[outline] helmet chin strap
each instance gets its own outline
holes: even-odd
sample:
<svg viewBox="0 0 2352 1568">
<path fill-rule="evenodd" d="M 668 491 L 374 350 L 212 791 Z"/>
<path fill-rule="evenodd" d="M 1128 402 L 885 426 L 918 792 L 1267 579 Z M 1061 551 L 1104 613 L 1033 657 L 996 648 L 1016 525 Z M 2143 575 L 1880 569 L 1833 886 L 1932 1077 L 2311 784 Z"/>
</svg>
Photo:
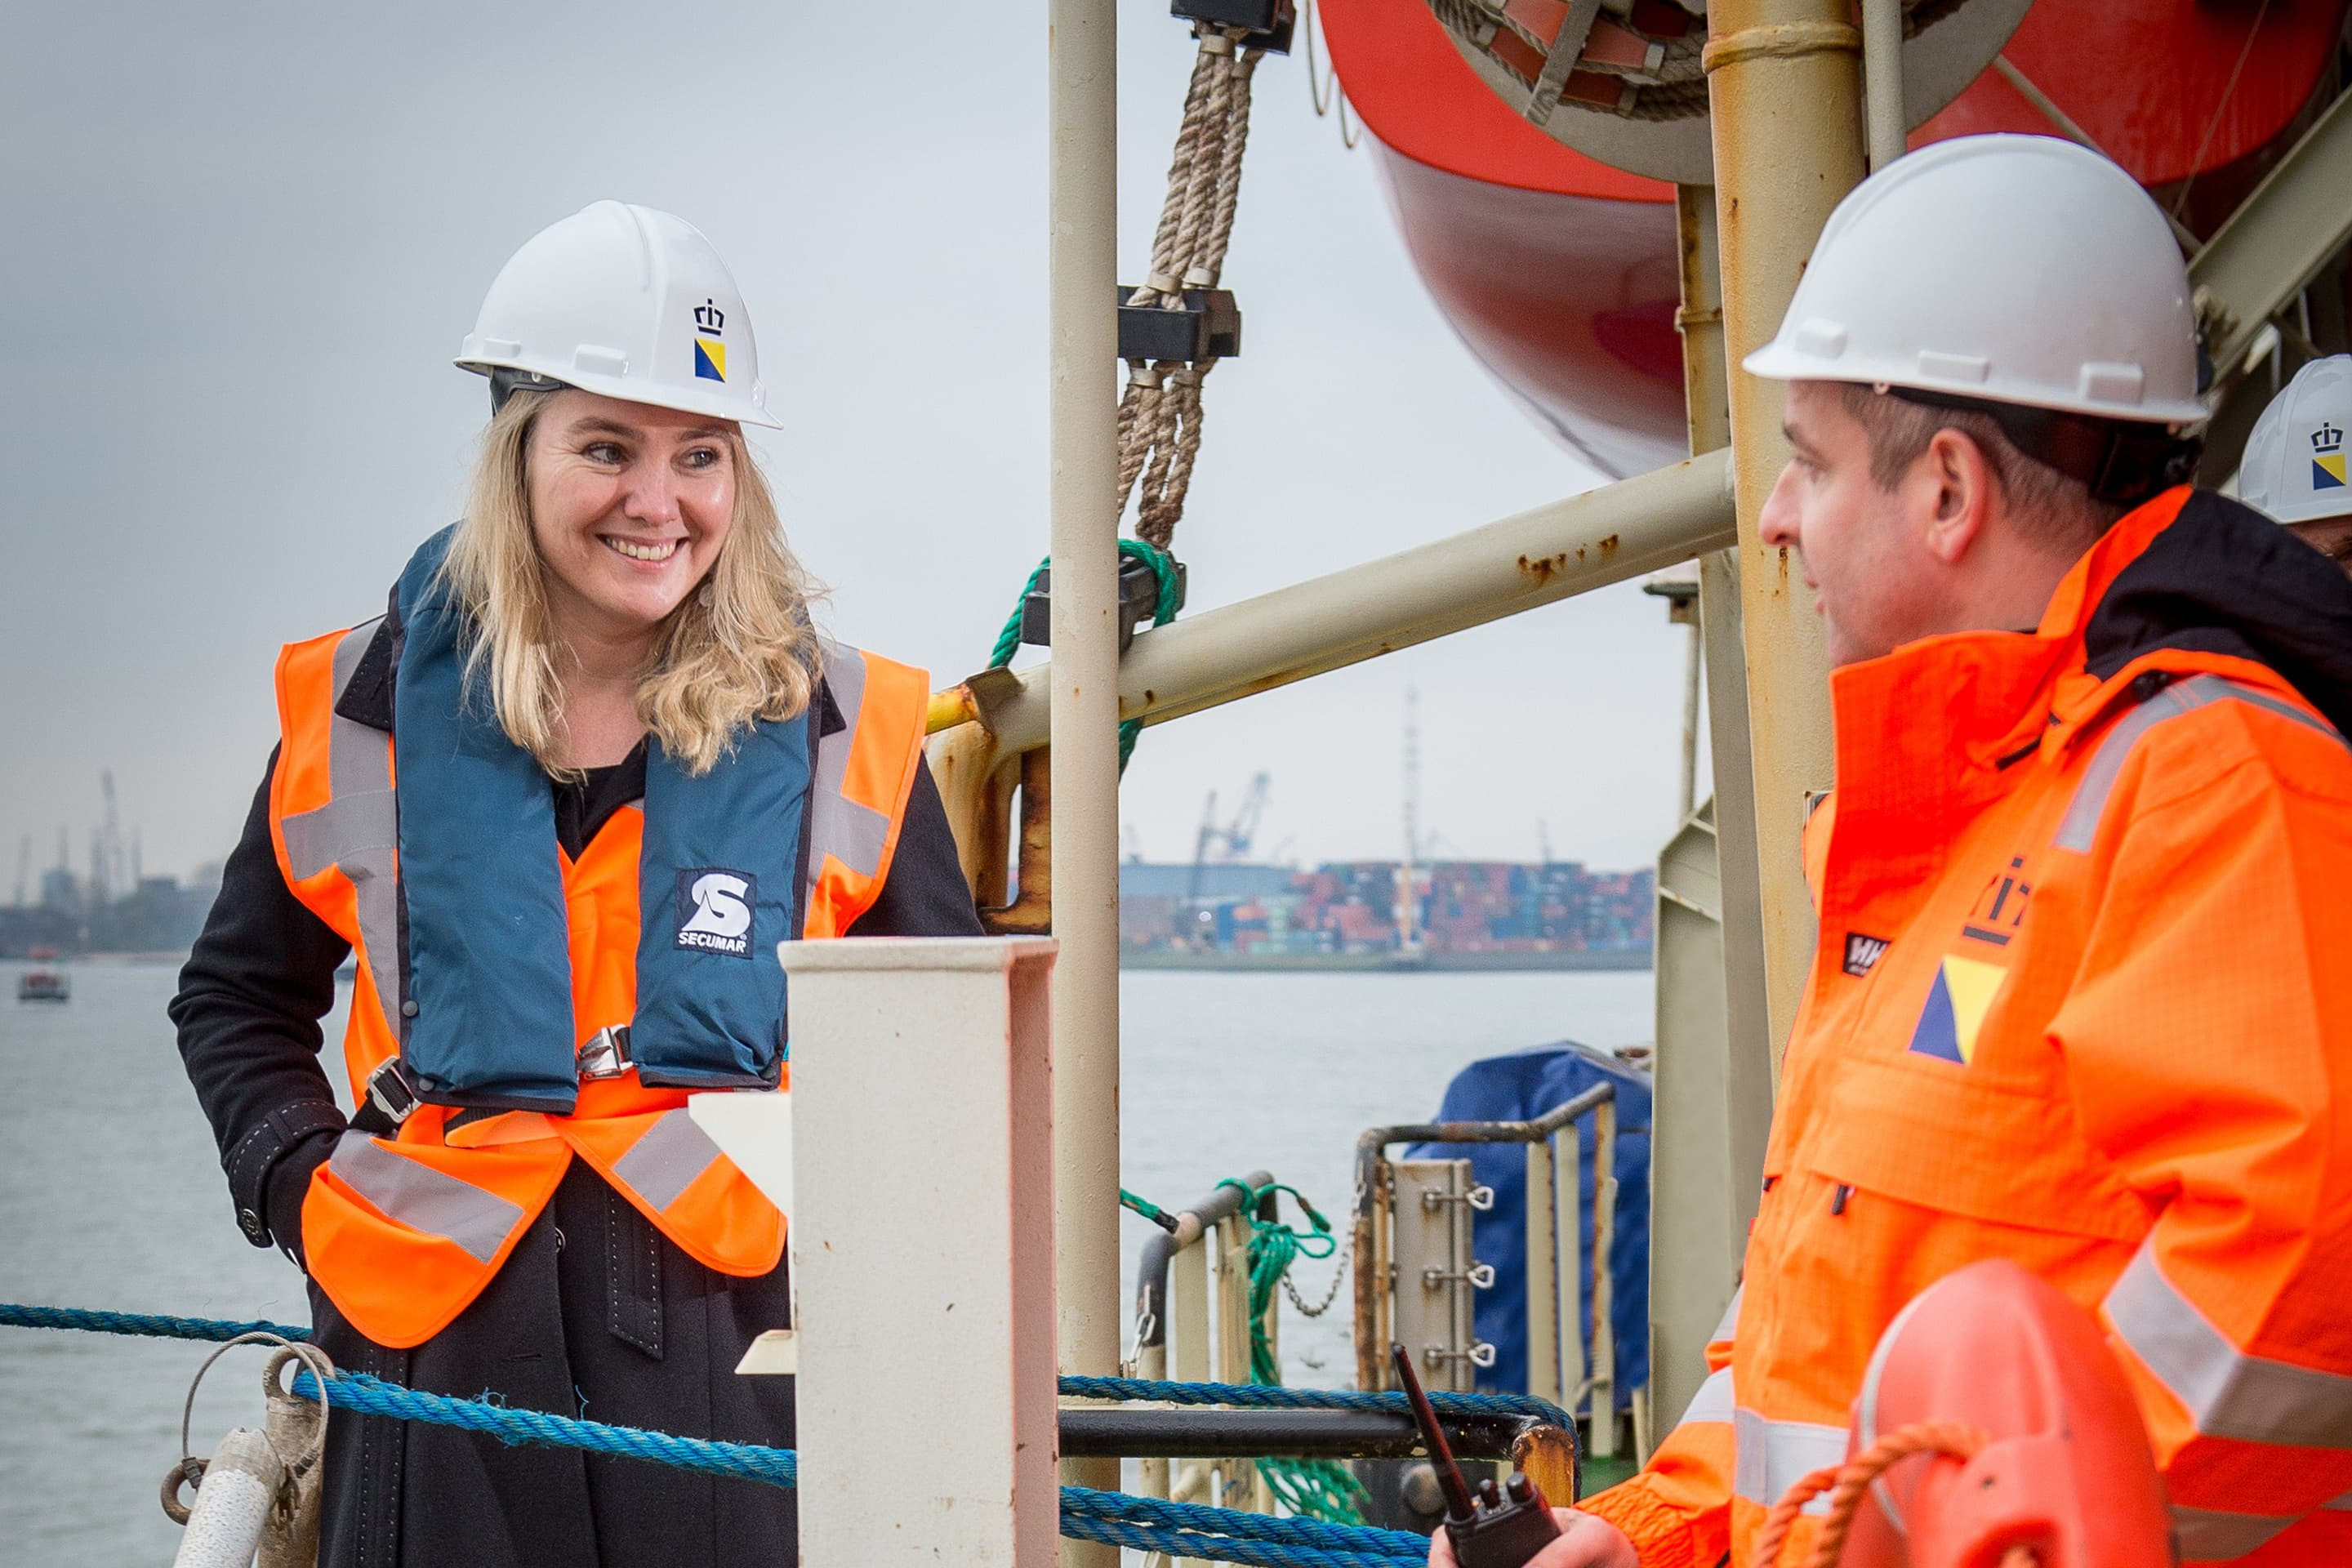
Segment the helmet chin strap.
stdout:
<svg viewBox="0 0 2352 1568">
<path fill-rule="evenodd" d="M 2179 436 L 2171 426 L 2150 422 L 2116 420 L 1880 383 L 1873 390 L 1918 405 L 1983 414 L 1993 420 L 2018 451 L 2084 483 L 2096 501 L 2135 506 L 2194 476 L 2203 437 Z"/>
<path fill-rule="evenodd" d="M 499 411 L 517 391 L 550 391 L 564 389 L 569 384 L 535 372 L 507 367 L 494 367 L 488 373 L 490 401 L 494 416 Z"/>
</svg>

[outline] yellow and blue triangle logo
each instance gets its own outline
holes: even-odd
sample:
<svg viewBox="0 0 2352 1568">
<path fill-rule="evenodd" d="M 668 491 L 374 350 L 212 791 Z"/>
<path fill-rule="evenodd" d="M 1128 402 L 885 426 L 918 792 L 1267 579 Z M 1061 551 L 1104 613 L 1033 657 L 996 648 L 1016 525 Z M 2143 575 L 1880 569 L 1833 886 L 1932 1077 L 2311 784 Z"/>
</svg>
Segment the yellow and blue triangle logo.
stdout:
<svg viewBox="0 0 2352 1568">
<path fill-rule="evenodd" d="M 698 336 L 695 341 L 695 374 L 698 378 L 724 382 L 726 378 L 725 364 L 725 346 L 722 342 Z"/>
<path fill-rule="evenodd" d="M 1955 954 L 1944 956 L 1909 1045 L 1909 1051 L 1963 1064 L 1971 1063 L 1982 1022 L 2008 972 L 2003 966 Z"/>
<path fill-rule="evenodd" d="M 2312 460 L 2313 466 L 2312 484 L 2315 489 L 2345 487 L 2347 481 L 2346 454 L 2339 452 L 2332 454 L 2315 456 Z"/>
</svg>

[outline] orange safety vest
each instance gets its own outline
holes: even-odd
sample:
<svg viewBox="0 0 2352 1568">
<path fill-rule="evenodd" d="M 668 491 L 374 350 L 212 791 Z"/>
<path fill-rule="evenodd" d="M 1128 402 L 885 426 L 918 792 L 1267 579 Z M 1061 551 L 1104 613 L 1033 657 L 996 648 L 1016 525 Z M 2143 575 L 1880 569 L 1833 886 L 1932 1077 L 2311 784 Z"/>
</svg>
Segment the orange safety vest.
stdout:
<svg viewBox="0 0 2352 1568">
<path fill-rule="evenodd" d="M 583 1082 L 572 1115 L 471 1112 L 419 1103 L 388 1139 L 349 1130 L 314 1175 L 300 1215 L 306 1264 L 312 1278 L 361 1333 L 387 1347 L 411 1348 L 440 1331 L 481 1292 L 552 1194 L 577 1153 L 688 1254 L 720 1273 L 751 1277 L 772 1270 L 782 1255 L 784 1219 L 689 1119 L 685 1089 L 646 1087 L 633 1069 Z M 334 711 L 379 622 L 286 647 L 276 668 L 282 744 L 269 790 L 272 840 L 288 888 L 352 946 L 358 968 L 343 1051 L 355 1104 L 366 1104 L 374 1075 L 399 1055 L 401 990 L 393 736 Z M 824 679 L 845 727 L 818 739 L 811 765 L 809 882 L 803 901 L 804 939 L 839 937 L 876 901 L 887 874 L 920 761 L 929 692 L 926 673 L 858 650 L 827 646 Z M 568 921 L 574 1037 L 584 1044 L 629 1023 L 635 1010 L 642 805 L 618 811 L 575 860 L 559 853 Z"/>
<path fill-rule="evenodd" d="M 1982 1258 L 2014 1259 L 2103 1318 L 2164 1474 L 2185 1562 L 2352 1563 L 2352 1127 L 2341 1109 L 2352 1103 L 2352 749 L 2308 700 L 2264 662 L 2158 642 L 2101 675 L 2087 668 L 2086 638 L 2110 594 L 2145 605 L 2150 558 L 2194 563 L 2242 549 L 2343 631 L 2341 668 L 2352 668 L 2352 598 L 2296 573 L 2318 558 L 2259 558 L 2281 530 L 2181 488 L 2137 508 L 2087 553 L 2058 589 L 2036 633 L 1938 636 L 1832 674 L 1838 789 L 1806 830 L 1820 940 L 1789 1045 L 1742 1287 L 1709 1354 L 1714 1373 L 1643 1474 L 1585 1504 L 1628 1533 L 1646 1568 L 1748 1568 L 1767 1508 L 1808 1470 L 1842 1460 L 1874 1346 L 1905 1304 L 1938 1278 Z M 1781 1561 L 1810 1558 L 1814 1524 L 1801 1519 Z"/>
</svg>

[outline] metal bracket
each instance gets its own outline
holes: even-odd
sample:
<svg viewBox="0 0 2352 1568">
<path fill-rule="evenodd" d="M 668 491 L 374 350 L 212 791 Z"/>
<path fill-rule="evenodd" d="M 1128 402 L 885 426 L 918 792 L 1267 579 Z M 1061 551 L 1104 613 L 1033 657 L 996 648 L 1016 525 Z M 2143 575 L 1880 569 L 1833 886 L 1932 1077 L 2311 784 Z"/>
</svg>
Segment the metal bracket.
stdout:
<svg viewBox="0 0 2352 1568">
<path fill-rule="evenodd" d="M 1170 16 L 1212 28 L 1246 28 L 1248 33 L 1241 41 L 1244 47 L 1284 55 L 1289 54 L 1296 23 L 1295 0 L 1171 0 Z"/>
<path fill-rule="evenodd" d="M 1118 355 L 1122 361 L 1200 363 L 1240 355 L 1242 341 L 1242 315 L 1233 292 L 1219 289 L 1185 289 L 1181 309 L 1157 304 L 1137 306 L 1127 303 L 1140 286 L 1122 286 L 1118 290 Z"/>
</svg>

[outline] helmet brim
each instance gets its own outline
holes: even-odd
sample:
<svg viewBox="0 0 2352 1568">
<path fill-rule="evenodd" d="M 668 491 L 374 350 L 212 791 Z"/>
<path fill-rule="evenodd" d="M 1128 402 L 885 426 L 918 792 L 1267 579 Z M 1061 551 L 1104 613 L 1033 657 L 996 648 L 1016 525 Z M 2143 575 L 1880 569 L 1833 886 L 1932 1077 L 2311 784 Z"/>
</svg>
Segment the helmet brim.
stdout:
<svg viewBox="0 0 2352 1568">
<path fill-rule="evenodd" d="M 2202 403 L 2193 400 L 2132 405 L 2089 399 L 2053 391 L 2038 395 L 2031 389 L 2004 386 L 1994 395 L 1983 384 L 1923 374 L 1909 370 L 1857 363 L 1833 363 L 1802 353 L 1779 337 L 1742 359 L 1741 368 L 1761 379 L 1781 382 L 1817 381 L 1864 385 L 1887 385 L 2121 421 L 2184 426 L 2203 424 L 2211 415 Z"/>
<path fill-rule="evenodd" d="M 783 424 L 760 405 L 746 406 L 746 399 L 721 391 L 705 394 L 690 389 L 649 386 L 644 382 L 610 374 L 556 369 L 509 359 L 459 358 L 452 361 L 458 368 L 487 376 L 497 368 L 520 370 L 544 375 L 565 385 L 623 402 L 717 418 L 723 421 L 780 430 Z"/>
</svg>

